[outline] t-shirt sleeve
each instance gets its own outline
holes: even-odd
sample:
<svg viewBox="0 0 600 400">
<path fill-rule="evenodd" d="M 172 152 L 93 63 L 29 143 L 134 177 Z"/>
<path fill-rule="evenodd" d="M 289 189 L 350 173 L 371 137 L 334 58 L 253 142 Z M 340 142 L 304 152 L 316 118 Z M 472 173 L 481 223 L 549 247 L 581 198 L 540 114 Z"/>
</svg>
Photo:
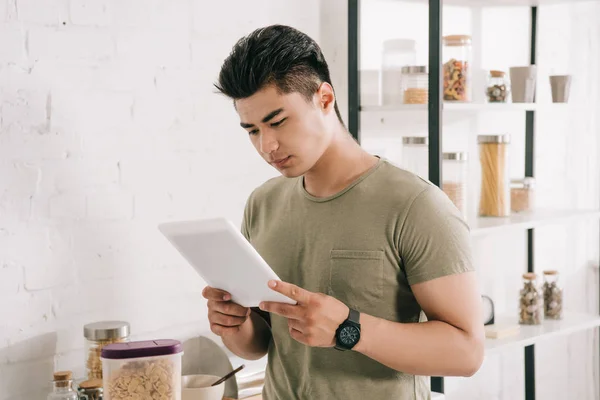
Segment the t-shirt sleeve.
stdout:
<svg viewBox="0 0 600 400">
<path fill-rule="evenodd" d="M 406 274 L 408 283 L 412 285 L 445 276 L 474 270 L 472 258 L 470 234 L 469 227 L 456 207 L 441 189 L 432 185 L 420 193 L 410 204 L 401 227 L 398 247 L 403 268 Z"/>
</svg>

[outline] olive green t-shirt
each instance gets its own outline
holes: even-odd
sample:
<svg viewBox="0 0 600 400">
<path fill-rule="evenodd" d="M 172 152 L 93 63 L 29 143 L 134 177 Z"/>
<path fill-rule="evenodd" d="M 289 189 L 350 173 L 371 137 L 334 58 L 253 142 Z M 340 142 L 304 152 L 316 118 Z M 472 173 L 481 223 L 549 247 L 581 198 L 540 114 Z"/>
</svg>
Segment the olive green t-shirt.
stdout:
<svg viewBox="0 0 600 400">
<path fill-rule="evenodd" d="M 410 285 L 444 276 L 473 270 L 470 247 L 469 228 L 454 205 L 437 186 L 393 165 L 385 159 L 379 159 L 378 163 L 345 189 L 335 195 L 325 198 L 312 197 L 304 188 L 303 178 L 275 177 L 254 190 L 247 202 L 241 231 L 280 278 L 310 291 L 328 294 L 360 312 L 395 322 L 414 323 L 426 320 L 411 290 Z M 268 352 L 268 361 L 263 396 L 264 400 L 326 399 L 363 400 L 367 399 L 422 400 L 430 398 L 428 377 L 412 375 L 396 371 L 355 351 L 339 351 L 332 348 L 311 348 L 290 338 L 286 318 L 271 314 L 272 339 Z"/>
</svg>

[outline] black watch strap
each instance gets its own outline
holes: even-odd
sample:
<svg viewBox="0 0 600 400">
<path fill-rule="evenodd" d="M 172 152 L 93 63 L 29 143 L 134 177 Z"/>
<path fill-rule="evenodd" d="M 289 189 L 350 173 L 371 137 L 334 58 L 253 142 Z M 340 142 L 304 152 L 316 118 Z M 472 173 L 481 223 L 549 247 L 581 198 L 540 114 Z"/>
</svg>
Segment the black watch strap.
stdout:
<svg viewBox="0 0 600 400">
<path fill-rule="evenodd" d="M 360 313 L 357 311 L 351 308 L 349 308 L 349 313 L 348 320 L 357 324 L 361 323 L 360 322 Z"/>
</svg>

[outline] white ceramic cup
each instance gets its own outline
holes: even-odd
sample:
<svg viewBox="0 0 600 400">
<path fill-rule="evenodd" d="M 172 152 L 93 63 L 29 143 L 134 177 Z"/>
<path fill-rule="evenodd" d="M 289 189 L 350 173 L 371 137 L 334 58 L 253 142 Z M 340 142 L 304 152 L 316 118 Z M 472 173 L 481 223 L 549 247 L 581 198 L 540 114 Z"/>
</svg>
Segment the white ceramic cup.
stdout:
<svg viewBox="0 0 600 400">
<path fill-rule="evenodd" d="M 210 375 L 186 375 L 182 377 L 182 393 L 181 400 L 222 400 L 224 395 L 225 382 L 215 386 L 210 386 L 221 377 Z"/>
</svg>

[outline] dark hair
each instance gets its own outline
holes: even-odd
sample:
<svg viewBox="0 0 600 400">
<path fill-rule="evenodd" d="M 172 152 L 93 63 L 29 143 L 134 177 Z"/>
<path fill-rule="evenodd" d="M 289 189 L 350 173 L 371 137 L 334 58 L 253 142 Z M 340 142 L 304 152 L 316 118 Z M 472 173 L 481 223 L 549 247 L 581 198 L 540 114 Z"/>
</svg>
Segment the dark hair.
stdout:
<svg viewBox="0 0 600 400">
<path fill-rule="evenodd" d="M 255 30 L 238 41 L 222 65 L 217 84 L 214 85 L 221 93 L 235 100 L 249 97 L 266 86 L 272 84 L 282 93 L 286 94 L 294 92 L 300 93 L 307 101 L 311 101 L 322 82 L 326 82 L 333 86 L 330 77 L 329 68 L 320 48 L 316 42 L 307 35 L 291 27 L 282 25 L 272 25 Z M 335 110 L 339 120 L 343 123 L 336 101 Z"/>
</svg>

